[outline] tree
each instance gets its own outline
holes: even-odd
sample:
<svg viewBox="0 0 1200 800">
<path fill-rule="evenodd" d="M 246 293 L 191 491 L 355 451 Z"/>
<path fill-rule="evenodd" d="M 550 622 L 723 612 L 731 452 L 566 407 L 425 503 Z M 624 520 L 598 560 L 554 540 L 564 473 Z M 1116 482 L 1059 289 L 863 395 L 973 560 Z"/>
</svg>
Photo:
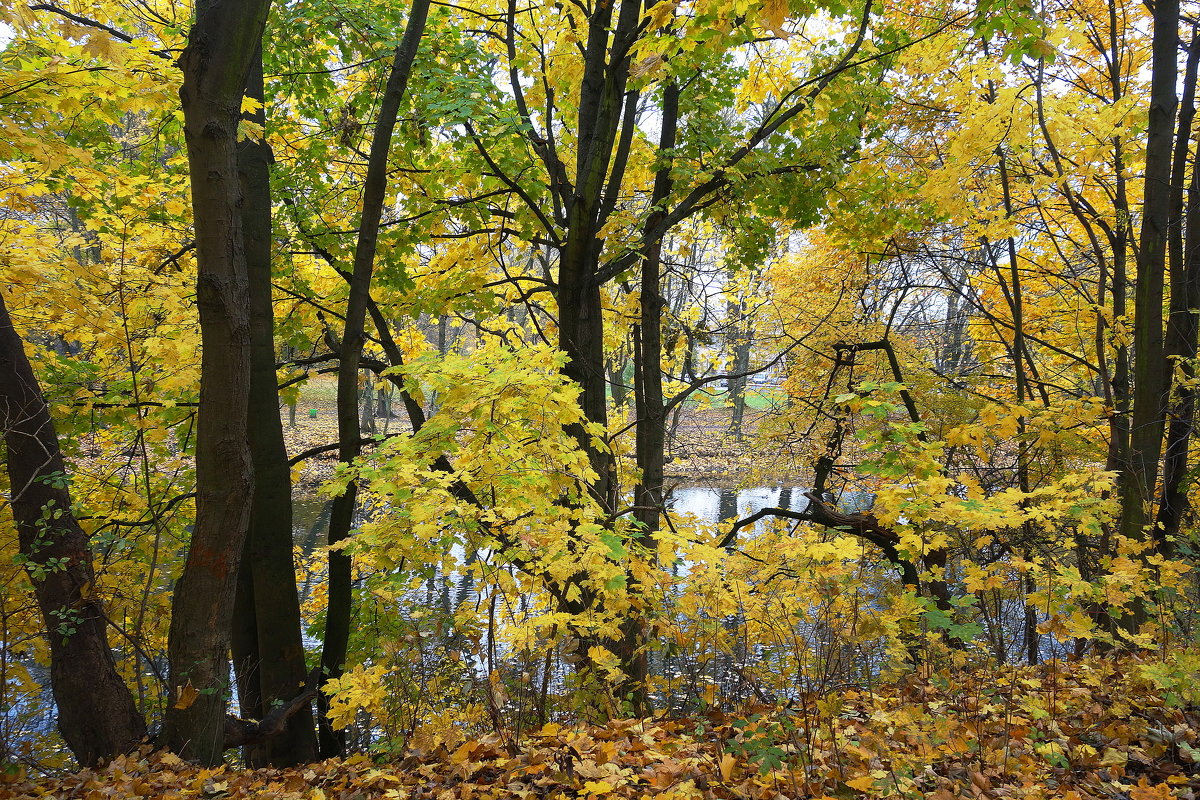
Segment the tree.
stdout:
<svg viewBox="0 0 1200 800">
<path fill-rule="evenodd" d="M 716 375 L 689 383 L 668 399 L 656 388 L 663 371 L 657 264 L 662 243 L 682 221 L 705 214 L 745 220 L 758 208 L 807 220 L 817 214 L 820 190 L 837 177 L 841 159 L 857 147 L 866 96 L 851 77 L 878 68 L 890 51 L 872 52 L 855 62 L 872 22 L 870 3 L 841 19 L 848 44 L 816 55 L 797 42 L 774 44 L 794 61 L 776 70 L 765 65 L 749 92 L 765 98 L 760 108 L 731 127 L 721 108 L 742 77 L 731 54 L 754 38 L 753 22 L 721 28 L 721 9 L 707 8 L 673 26 L 667 4 L 645 15 L 639 2 L 574 11 L 547 28 L 536 9 L 500 8 L 491 42 L 504 62 L 505 92 L 498 92 L 485 75 L 466 76 L 452 69 L 424 91 L 428 109 L 444 114 L 445 140 L 431 146 L 438 158 L 427 158 L 404 173 L 415 221 L 438 215 L 432 233 L 475 240 L 446 253 L 445 262 L 498 259 L 504 276 L 493 285 L 513 285 L 524 300 L 539 292 L 553 293 L 553 307 L 530 304 L 528 316 L 565 355 L 564 376 L 579 389 L 579 417 L 564 429 L 591 465 L 574 486 L 543 511 L 548 529 L 568 526 L 561 540 L 529 556 L 518 528 L 498 522 L 486 508 L 471 512 L 483 538 L 498 545 L 505 558 L 541 581 L 559 611 L 579 620 L 578 655 L 585 669 L 607 649 L 621 652 L 635 704 L 644 640 L 615 631 L 644 602 L 633 587 L 646 576 L 655 529 L 665 503 L 662 475 L 665 414 Z M 608 428 L 604 341 L 613 317 L 606 303 L 606 286 L 642 272 L 637 346 L 645 359 L 634 367 L 640 394 L 636 466 L 641 476 L 634 524 L 620 506 L 621 467 Z M 440 454 L 445 469 L 429 480 L 454 480 L 453 500 L 487 497 L 495 485 L 472 483 L 459 459 Z M 667 136 L 673 95 L 686 122 L 677 135 L 649 144 L 638 120 L 647 114 L 661 120 Z M 746 260 L 755 257 L 772 234 L 761 218 L 737 250 Z M 594 546 L 609 554 L 607 564 L 584 570 L 568 566 L 588 562 Z M 391 369 L 415 381 L 416 368 L 393 360 Z M 879 39 L 906 40 L 887 25 L 879 27 Z M 446 197 L 445 185 L 463 185 L 462 196 Z M 388 481 L 372 471 L 385 496 L 393 492 Z M 764 9 L 766 23 L 777 28 L 785 22 Z M 510 269 L 508 259 L 534 268 L 522 274 Z M 413 427 L 426 446 L 432 440 L 416 421 Z M 571 71 L 545 66 L 575 63 Z M 675 86 L 673 76 L 694 76 Z M 713 24 L 723 33 L 704 36 Z"/>
<path fill-rule="evenodd" d="M 22 562 L 33 583 L 51 647 L 52 686 L 62 734 L 81 765 L 92 765 L 131 749 L 145 736 L 145 723 L 134 704 L 132 694 L 117 671 L 107 636 L 107 618 L 95 592 L 95 580 L 88 538 L 76 520 L 65 467 L 53 420 L 3 299 L 0 294 L 0 424 L 3 428 L 12 508 L 20 536 Z"/>
<path fill-rule="evenodd" d="M 292 481 L 279 411 L 272 297 L 272 243 L 270 173 L 271 150 L 264 138 L 247 137 L 238 146 L 238 159 L 243 198 L 241 217 L 245 245 L 250 312 L 251 368 L 248 405 L 248 436 L 254 479 L 248 529 L 238 576 L 231 643 L 242 714 L 263 721 L 275 706 L 301 695 L 307 678 L 292 540 Z M 286 766 L 313 761 L 317 751 L 311 707 L 306 703 L 287 721 L 283 732 L 252 744 L 247 754 L 248 764 Z M 264 100 L 261 47 L 253 60 L 246 96 L 263 104 Z M 261 126 L 265 123 L 265 109 L 259 109 L 250 118 Z"/>
<path fill-rule="evenodd" d="M 553 284 L 558 347 L 568 357 L 563 374 L 579 388 L 584 423 L 567 429 L 591 463 L 593 475 L 579 493 L 590 501 L 587 514 L 609 526 L 621 515 L 618 470 L 611 444 L 595 435 L 608 427 L 604 351 L 606 320 L 602 289 L 608 282 L 641 269 L 640 312 L 635 341 L 636 455 L 635 524 L 617 535 L 631 540 L 625 585 L 632 605 L 624 634 L 607 642 L 618 653 L 629 680 L 622 690 L 640 708 L 644 702 L 644 637 L 634 634 L 639 600 L 633 587 L 643 578 L 647 550 L 653 552 L 659 517 L 665 504 L 663 477 L 666 412 L 702 384 L 699 380 L 668 400 L 662 392 L 660 253 L 666 238 L 682 221 L 703 213 L 729 213 L 741 204 L 802 216 L 815 210 L 815 194 L 837 174 L 837 156 L 854 149 L 865 103 L 847 93 L 871 25 L 872 3 L 842 11 L 846 45 L 808 61 L 781 43 L 779 55 L 797 57 L 805 66 L 791 74 L 771 73 L 779 82 L 752 121 L 735 126 L 737 137 L 715 132 L 729 122 L 716 107 L 735 80 L 730 54 L 754 38 L 754 21 L 770 32 L 782 30 L 786 15 L 764 7 L 759 18 L 728 19 L 723 9 L 698 6 L 693 17 L 676 19 L 673 5 L 659 4 L 647 10 L 633 0 L 569 13 L 565 26 L 533 47 L 534 16 L 509 3 L 500 34 L 506 43 L 509 83 L 524 140 L 540 176 L 535 189 L 520 184 L 484 133 L 467 128 L 488 169 L 512 189 L 535 217 L 539 236 L 550 242 L 558 257 Z M 581 574 L 546 586 L 564 610 L 579 615 L 610 603 Z M 573 49 L 577 39 L 582 60 L 574 71 L 539 75 L 533 65 L 568 56 L 558 48 Z M 662 129 L 656 146 L 639 142 L 639 113 L 655 113 Z M 819 102 L 838 107 L 842 125 L 812 111 Z M 811 147 L 809 134 L 829 149 L 824 159 Z M 712 78 L 682 80 L 705 70 Z M 753 253 L 756 241 L 748 235 L 745 250 Z M 710 24 L 723 33 L 702 35 Z M 653 187 L 644 186 L 646 173 L 653 175 Z M 715 138 L 719 143 L 710 154 L 706 145 Z M 552 213 L 542 211 L 547 194 Z M 578 153 L 572 165 L 565 152 Z"/>
<path fill-rule="evenodd" d="M 396 48 L 372 138 L 363 192 L 357 242 L 349 280 L 350 296 L 339 346 L 338 399 L 339 461 L 349 465 L 361 451 L 359 420 L 359 369 L 379 228 L 387 192 L 387 166 L 396 119 L 423 33 L 429 10 L 429 0 L 414 0 L 403 38 Z M 333 549 L 330 554 L 329 595 L 322 663 L 325 680 L 338 679 L 343 672 L 351 621 L 351 556 L 342 549 Z M 357 488 L 352 480 L 336 498 L 331 512 L 328 542 L 334 548 L 343 545 L 352 528 Z M 322 713 L 321 752 L 327 756 L 340 755 L 345 747 L 328 723 L 327 713 Z M 328 710 L 327 701 L 322 700 L 321 709 Z"/>
<path fill-rule="evenodd" d="M 229 638 L 237 574 L 249 518 L 253 475 L 247 427 L 251 356 L 249 296 L 241 212 L 242 195 L 238 177 L 237 129 L 241 115 L 241 102 L 254 55 L 259 48 L 268 10 L 268 0 L 241 3 L 231 10 L 221 3 L 201 0 L 181 62 L 185 79 L 180 94 L 184 112 L 197 247 L 197 295 L 203 347 L 197 444 L 197 516 L 184 569 L 174 593 L 168 651 L 172 697 L 164 719 L 163 742 L 174 751 L 207 764 L 219 763 L 223 757 Z"/>
<path fill-rule="evenodd" d="M 1172 159 L 1175 149 L 1175 120 L 1177 104 L 1179 4 L 1173 0 L 1155 3 L 1153 10 L 1153 36 L 1143 198 L 1133 313 L 1136 320 L 1132 377 L 1132 412 L 1129 456 L 1120 479 L 1121 515 L 1118 532 L 1131 540 L 1158 539 L 1160 535 L 1147 531 L 1152 519 L 1152 507 L 1157 494 L 1157 483 L 1172 369 L 1164 345 L 1163 307 L 1166 294 L 1167 254 L 1172 231 L 1182 223 L 1181 211 L 1172 188 Z M 1141 612 L 1131 615 L 1130 624 L 1136 630 Z M 1181 132 L 1184 140 L 1190 139 L 1191 130 Z"/>
<path fill-rule="evenodd" d="M 240 742 L 249 764 L 298 763 L 313 757 L 312 692 L 322 681 L 322 751 L 344 751 L 339 730 L 369 713 L 392 747 L 486 726 L 543 724 L 557 699 L 594 716 L 692 709 L 869 678 L 977 637 L 998 660 L 1036 660 L 1116 639 L 1112 619 L 1179 578 L 1169 535 L 1186 532 L 1196 297 L 1188 180 L 1197 50 L 1188 50 L 1164 216 L 1149 190 L 1143 214 L 1138 104 L 1148 95 L 1149 15 L 1128 2 L 984 3 L 975 11 L 800 1 L 517 5 L 506 0 L 426 10 L 305 0 L 276 9 L 258 80 L 259 10 L 222 20 L 205 4 L 185 56 L 188 141 L 196 185 L 195 244 L 183 201 L 171 110 L 170 21 L 98 3 L 92 14 L 39 3 L 41 24 L 0 54 L 1 150 L 0 269 L 58 431 L 80 532 L 91 539 L 96 604 L 104 600 L 115 666 L 146 721 L 167 710 L 164 741 L 209 764 Z M 276 339 L 284 341 L 289 383 L 338 362 L 338 431 L 290 461 L 337 449 L 328 585 L 296 607 L 290 551 L 289 461 L 278 419 Z M 776 506 L 718 527 L 671 509 L 669 422 L 700 420 L 720 380 L 734 398 L 733 429 L 743 420 L 746 377 L 766 364 L 782 379 L 775 406 L 737 439 L 709 431 L 696 441 L 740 477 L 812 475 L 813 492 L 789 487 Z M 1131 238 L 1165 218 L 1170 297 L 1163 342 L 1133 342 L 1136 324 L 1156 326 L 1166 290 L 1130 299 L 1127 261 L 1155 253 Z M 1163 531 L 1119 536 L 1140 449 L 1166 427 L 1164 479 L 1138 503 Z M 193 246 L 198 247 L 204 354 L 197 525 L 189 532 L 197 341 L 191 276 Z M 362 437 L 372 381 L 388 382 L 411 424 Z M 170 616 L 171 680 L 158 677 L 169 592 L 190 532 L 193 546 Z M 304 675 L 302 623 L 324 639 L 324 678 Z M 222 719 L 230 645 L 246 722 Z M 17 574 L 0 610 L 4 641 L 41 635 L 43 626 L 6 615 Z M 0 531 L 4 554 L 20 552 L 15 524 Z M 1154 285 L 1155 269 L 1139 261 L 1138 288 Z M 156 42 L 143 44 L 120 29 L 130 23 Z"/>
</svg>

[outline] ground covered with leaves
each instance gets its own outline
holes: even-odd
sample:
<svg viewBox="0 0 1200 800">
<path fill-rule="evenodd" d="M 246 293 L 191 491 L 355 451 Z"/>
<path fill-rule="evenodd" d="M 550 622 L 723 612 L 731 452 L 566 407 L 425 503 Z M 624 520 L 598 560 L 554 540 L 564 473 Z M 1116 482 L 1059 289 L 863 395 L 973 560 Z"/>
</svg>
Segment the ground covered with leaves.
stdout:
<svg viewBox="0 0 1200 800">
<path fill-rule="evenodd" d="M 737 716 L 715 712 L 684 719 L 615 720 L 604 726 L 547 725 L 517 743 L 501 732 L 439 745 L 428 752 L 410 752 L 401 761 L 385 762 L 362 755 L 286 770 L 202 769 L 169 754 L 149 751 L 117 759 L 106 767 L 53 778 L 0 775 L 0 798 L 289 798 L 315 800 L 522 798 L 805 798 L 901 797 L 910 798 L 1119 798 L 1126 800 L 1196 797 L 1200 789 L 1200 712 L 1193 658 L 1169 662 L 1100 660 L 982 671 L 937 672 L 870 689 L 858 688 L 805 696 L 783 705 L 764 705 Z"/>
<path fill-rule="evenodd" d="M 723 402 L 685 403 L 679 414 L 672 417 L 667 474 L 674 484 L 728 486 L 747 481 L 752 482 L 802 485 L 801 478 L 792 474 L 775 460 L 752 450 L 750 444 L 761 421 L 772 413 L 778 400 L 773 394 L 752 390 L 752 401 L 747 408 L 743 425 L 745 439 L 737 439 L 730 434 L 732 408 Z M 317 375 L 309 380 L 298 399 L 294 417 L 286 406 L 281 410 L 289 455 L 312 453 L 301 465 L 296 476 L 301 491 L 313 492 L 331 477 L 337 461 L 336 379 L 330 375 Z M 394 434 L 408 432 L 409 423 L 398 403 L 391 418 L 374 416 L 375 430 L 364 433 Z M 775 455 L 779 455 L 779 441 L 771 444 Z"/>
</svg>

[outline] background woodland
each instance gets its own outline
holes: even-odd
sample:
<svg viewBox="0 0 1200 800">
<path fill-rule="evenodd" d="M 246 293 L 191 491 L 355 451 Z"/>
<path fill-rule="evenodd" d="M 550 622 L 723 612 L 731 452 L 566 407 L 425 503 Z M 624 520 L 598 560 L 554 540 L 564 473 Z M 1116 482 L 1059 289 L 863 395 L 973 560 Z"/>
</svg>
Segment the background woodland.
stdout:
<svg viewBox="0 0 1200 800">
<path fill-rule="evenodd" d="M 0 413 L 5 435 L 0 528 L 0 761 L 39 773 L 107 761 L 147 737 L 191 761 L 285 767 L 352 753 L 506 753 L 531 730 L 549 742 L 568 723 L 706 714 L 723 747 L 711 760 L 725 781 L 813 754 L 819 723 L 796 723 L 796 707 L 828 719 L 842 789 L 907 794 L 937 787 L 838 747 L 834 718 L 900 720 L 906 706 L 856 706 L 863 688 L 957 671 L 980 690 L 1041 663 L 1140 651 L 1128 693 L 1162 705 L 1166 729 L 1196 702 L 1195 407 L 1200 266 L 1200 158 L 1194 125 L 1200 8 L 1179 1 L 981 0 L 977 3 L 656 0 L 383 4 L 360 0 L 175 4 L 144 0 L 75 0 L 0 7 Z M 792 486 L 793 502 L 712 521 L 673 509 L 674 488 L 710 483 Z M 1053 767 L 1125 765 L 1113 744 L 1049 745 L 1051 736 L 1028 751 Z M 1079 667 L 1079 684 L 1099 691 L 1102 660 Z M 593 764 L 618 763 L 601 736 L 590 742 Z M 1170 743 L 1177 761 L 1195 763 L 1189 738 Z M 600 771 L 580 797 L 617 789 Z"/>
</svg>

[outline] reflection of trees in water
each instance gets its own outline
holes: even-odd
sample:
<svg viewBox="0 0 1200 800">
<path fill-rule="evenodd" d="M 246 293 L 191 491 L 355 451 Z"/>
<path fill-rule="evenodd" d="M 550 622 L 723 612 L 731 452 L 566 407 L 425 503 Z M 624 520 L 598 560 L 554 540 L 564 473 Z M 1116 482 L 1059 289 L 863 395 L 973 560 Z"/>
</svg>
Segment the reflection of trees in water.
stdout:
<svg viewBox="0 0 1200 800">
<path fill-rule="evenodd" d="M 488 678 L 496 669 L 506 685 L 500 709 L 514 726 L 540 725 L 556 716 L 553 699 L 581 691 L 570 654 L 543 641 L 526 648 L 504 648 L 503 628 L 532 614 L 528 596 L 506 597 L 478 587 L 472 567 L 482 556 L 475 550 L 458 553 L 461 570 L 430 569 L 423 577 L 419 589 L 408 592 L 399 613 L 406 618 L 415 608 L 434 613 L 421 638 L 420 662 L 443 659 L 452 651 L 468 652 L 472 647 L 470 639 L 454 622 L 455 613 L 470 603 L 488 620 L 481 620 L 484 639 L 466 665 L 476 673 L 475 687 L 484 695 L 494 695 Z M 708 685 L 721 686 L 721 702 L 735 704 L 752 699 L 756 689 L 747 678 L 760 669 L 761 649 L 745 645 L 743 616 L 737 614 L 704 623 L 725 628 L 731 646 L 727 651 L 677 652 L 673 644 L 663 643 L 648 656 L 652 676 L 667 681 L 670 688 L 656 699 L 658 706 L 677 711 L 694 710 Z M 739 505 L 744 513 L 769 504 L 791 509 L 797 500 L 801 507 L 808 502 L 791 488 L 760 487 L 740 490 L 727 488 L 687 489 L 676 492 L 676 511 L 693 515 L 708 523 L 739 518 Z M 295 500 L 295 542 L 306 555 L 323 546 L 331 502 L 320 498 L 310 497 Z M 310 573 L 300 588 L 303 603 L 323 574 Z M 671 566 L 677 576 L 688 571 L 686 563 Z M 420 669 L 433 671 L 438 667 L 429 662 Z"/>
<path fill-rule="evenodd" d="M 727 645 L 718 648 L 697 643 L 696 648 L 669 643 L 650 654 L 651 672 L 666 687 L 656 695 L 656 705 L 674 713 L 690 713 L 714 705 L 731 709 L 748 703 L 783 701 L 801 692 L 869 679 L 882 663 L 882 656 L 845 643 L 841 635 L 845 621 L 832 618 L 826 603 L 805 609 L 781 607 L 773 617 L 775 642 L 750 642 L 746 616 L 742 611 L 719 617 L 706 617 L 690 621 L 692 626 L 713 631 L 719 628 Z M 681 492 L 674 509 L 726 526 L 763 508 L 772 506 L 800 512 L 809 504 L 801 489 L 760 487 L 740 491 L 733 489 L 694 489 Z M 674 565 L 673 573 L 687 572 L 687 565 Z M 754 527 L 761 532 L 771 521 L 764 520 Z"/>
<path fill-rule="evenodd" d="M 849 643 L 843 637 L 884 602 L 877 595 L 894 581 L 886 567 L 868 568 L 849 612 L 828 601 L 804 609 L 779 606 L 770 621 L 772 642 L 752 641 L 743 612 L 697 620 L 672 620 L 723 634 L 726 644 L 718 648 L 701 641 L 680 644 L 671 639 L 658 641 L 648 656 L 649 672 L 661 688 L 654 696 L 655 706 L 673 713 L 690 713 L 714 704 L 733 709 L 749 703 L 785 701 L 805 691 L 822 691 L 874 682 L 886 659 L 884 640 Z M 449 544 L 457 569 L 432 568 L 422 574 L 419 586 L 398 598 L 398 615 L 422 630 L 409 667 L 414 679 L 455 669 L 463 680 L 462 692 L 480 702 L 505 724 L 521 731 L 578 712 L 580 702 L 555 702 L 589 692 L 579 682 L 569 645 L 538 640 L 520 648 L 505 644 L 504 632 L 536 613 L 526 596 L 509 596 L 478 584 L 473 566 L 491 555 Z M 693 487 L 675 491 L 672 511 L 723 525 L 770 505 L 801 512 L 809 504 L 801 489 L 764 487 L 742 489 Z M 306 554 L 323 545 L 331 504 L 325 499 L 309 497 L 296 499 L 296 543 Z M 1017 653 L 1023 606 L 1014 600 L 1011 611 L 1003 606 L 981 619 L 990 636 L 1002 638 Z M 867 492 L 845 491 L 836 502 L 846 512 L 869 510 L 875 497 Z M 471 604 L 478 623 L 473 630 L 461 629 L 455 614 Z M 323 574 L 309 574 L 301 590 L 304 600 Z M 685 580 L 690 566 L 684 562 L 667 566 L 676 577 Z M 371 730 L 360 728 L 360 735 L 371 738 Z M 611 700 L 620 713 L 620 697 Z M 1046 642 L 1064 652 L 1061 643 Z M 418 686 L 414 706 L 421 704 Z"/>
<path fill-rule="evenodd" d="M 457 610 L 477 596 L 473 571 L 469 568 L 478 561 L 478 550 L 472 549 L 466 552 L 462 562 L 463 572 L 459 574 L 438 569 L 431 571 L 426 580 L 426 606 L 433 607 L 438 607 L 445 618 L 450 619 Z"/>
<path fill-rule="evenodd" d="M 304 556 L 308 556 L 324 545 L 332 507 L 332 500 L 309 496 L 311 497 L 293 497 L 293 529 L 294 541 Z M 310 597 L 314 583 L 325 579 L 325 572 L 306 571 L 304 582 L 298 588 L 300 602 L 302 606 Z"/>
<path fill-rule="evenodd" d="M 37 773 L 53 769 L 39 760 L 39 756 L 55 756 L 66 749 L 57 731 L 57 709 L 51 688 L 49 668 L 41 664 L 31 655 L 19 651 L 4 654 L 0 677 L 4 682 L 0 687 L 0 765 L 21 764 Z M 23 685 L 12 673 L 18 664 L 27 674 L 31 681 Z"/>
</svg>

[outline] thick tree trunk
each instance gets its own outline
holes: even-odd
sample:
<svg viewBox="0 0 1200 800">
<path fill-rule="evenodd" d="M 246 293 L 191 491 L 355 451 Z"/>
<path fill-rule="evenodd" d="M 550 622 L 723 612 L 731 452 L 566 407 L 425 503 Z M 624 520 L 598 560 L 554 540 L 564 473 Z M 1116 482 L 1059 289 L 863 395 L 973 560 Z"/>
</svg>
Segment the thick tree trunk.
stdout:
<svg viewBox="0 0 1200 800">
<path fill-rule="evenodd" d="M 1163 305 L 1167 245 L 1171 226 L 1179 224 L 1178 213 L 1172 206 L 1171 177 L 1175 127 L 1179 0 L 1160 0 L 1154 4 L 1150 107 L 1146 152 L 1145 185 L 1134 303 L 1134 360 L 1131 433 L 1128 464 L 1119 481 L 1121 508 L 1119 534 L 1136 541 L 1147 537 L 1156 488 L 1171 367 L 1164 348 Z M 1131 614 L 1125 627 L 1136 630 L 1142 613 Z"/>
<path fill-rule="evenodd" d="M 275 364 L 273 313 L 271 290 L 271 241 L 270 148 L 265 141 L 244 140 L 239 147 L 239 163 L 244 199 L 242 214 L 250 299 L 251 327 L 251 364 L 248 435 L 254 472 L 253 498 L 235 605 L 232 648 L 242 716 L 261 721 L 275 705 L 301 695 L 307 678 L 293 553 L 291 479 L 279 408 L 279 398 Z M 310 703 L 300 703 L 279 732 L 260 743 L 246 747 L 245 757 L 249 766 L 289 766 L 316 760 L 316 740 Z M 247 88 L 248 97 L 264 100 L 261 49 L 255 58 Z M 264 109 L 254 114 L 257 123 L 265 124 Z"/>
<path fill-rule="evenodd" d="M 622 0 L 614 26 L 614 3 L 598 4 L 588 20 L 588 32 L 580 90 L 577 159 L 575 183 L 566 208 L 566 242 L 560 254 L 557 293 L 559 328 L 559 347 L 568 357 L 563 373 L 581 388 L 580 403 L 587 422 L 607 427 L 607 403 L 603 348 L 604 329 L 603 310 L 598 274 L 602 245 L 598 237 L 606 195 L 606 184 L 617 143 L 629 66 L 628 49 L 640 17 L 642 4 L 636 0 Z M 595 446 L 583 425 L 569 426 L 568 431 L 588 455 L 597 478 L 587 489 L 604 512 L 613 512 L 617 504 L 614 462 L 610 451 Z"/>
<path fill-rule="evenodd" d="M 1200 162 L 1200 150 L 1191 160 L 1188 153 L 1196 107 L 1197 72 L 1200 67 L 1200 38 L 1194 30 L 1188 55 L 1172 171 L 1172 203 L 1179 221 L 1171 228 L 1168 252 L 1171 292 L 1165 344 L 1168 356 L 1179 370 L 1179 378 L 1173 387 L 1163 464 L 1163 486 L 1156 527 L 1159 553 L 1170 558 L 1188 505 L 1188 453 L 1195 425 L 1195 390 L 1192 384 L 1196 376 L 1194 361 L 1197 355 L 1198 321 L 1196 311 L 1200 306 Z M 1190 185 L 1185 192 L 1189 167 L 1191 171 Z"/>
<path fill-rule="evenodd" d="M 387 164 L 393 131 L 429 11 L 429 0 L 414 0 L 403 38 L 395 52 L 372 140 L 364 186 L 358 237 L 350 283 L 350 294 L 342 336 L 337 388 L 339 461 L 348 465 L 360 452 L 358 372 L 363 348 L 365 319 L 387 184 Z M 341 677 L 348 648 L 352 605 L 352 562 L 343 548 L 330 551 L 325 638 L 321 660 L 324 680 Z M 347 540 L 352 526 L 358 486 L 352 480 L 343 494 L 334 499 L 327 542 L 332 547 Z M 319 749 L 323 757 L 339 755 L 344 751 L 344 737 L 330 726 L 327 719 L 328 699 L 323 693 L 318 701 L 321 711 Z"/>
<path fill-rule="evenodd" d="M 661 292 L 662 240 L 656 240 L 643 261 L 640 291 L 640 319 L 634 330 L 636 431 L 635 454 L 641 477 L 634 491 L 637 542 L 653 554 L 665 502 L 664 487 L 666 416 L 662 377 L 662 311 L 665 305 Z M 622 625 L 623 639 L 619 649 L 625 675 L 621 694 L 630 698 L 635 714 L 642 715 L 648 711 L 647 679 L 648 675 L 644 619 L 632 614 Z M 668 152 L 676 146 L 680 88 L 673 82 L 665 85 L 659 144 L 660 153 Z M 661 205 L 671 193 L 672 185 L 669 159 L 656 173 L 651 203 L 656 209 L 647 221 L 645 230 L 652 231 L 661 221 Z M 628 576 L 629 591 L 638 591 L 633 574 Z"/>
<path fill-rule="evenodd" d="M 184 113 L 198 262 L 197 295 L 202 341 L 201 383 L 197 435 L 197 518 L 182 576 L 175 589 L 168 643 L 171 695 L 165 715 L 161 742 L 181 755 L 210 765 L 222 762 L 229 668 L 229 637 L 237 572 L 249 519 L 253 470 L 248 443 L 247 421 L 250 374 L 250 313 L 241 217 L 236 138 L 242 96 L 253 56 L 261 42 L 269 0 L 249 0 L 236 4 L 201 0 L 181 63 L 184 79 L 180 94 Z"/>
<path fill-rule="evenodd" d="M 13 516 L 17 525 L 20 551 L 33 586 L 50 645 L 52 690 L 58 710 L 58 728 L 80 764 L 88 766 L 130 750 L 147 731 L 130 692 L 119 675 L 107 639 L 104 610 L 97 595 L 88 538 L 72 514 L 64 462 L 46 402 L 0 294 L 0 424 L 3 428 Z"/>
</svg>

